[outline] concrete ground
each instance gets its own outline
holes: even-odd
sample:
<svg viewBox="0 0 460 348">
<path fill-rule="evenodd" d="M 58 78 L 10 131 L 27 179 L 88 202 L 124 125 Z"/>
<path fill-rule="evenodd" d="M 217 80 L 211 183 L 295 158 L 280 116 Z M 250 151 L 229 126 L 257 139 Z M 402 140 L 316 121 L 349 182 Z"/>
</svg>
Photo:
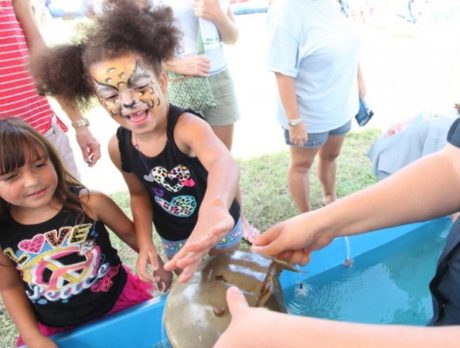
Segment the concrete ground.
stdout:
<svg viewBox="0 0 460 348">
<path fill-rule="evenodd" d="M 379 18 L 372 23 L 360 26 L 363 39 L 362 54 L 362 66 L 368 89 L 368 102 L 376 114 L 368 126 L 384 129 L 402 119 L 410 117 L 420 110 L 452 107 L 453 102 L 460 97 L 459 66 L 460 49 L 459 30 L 454 26 L 452 21 L 422 23 L 415 26 Z M 227 48 L 231 72 L 235 81 L 241 116 L 235 127 L 233 154 L 237 158 L 247 158 L 274 151 L 286 149 L 281 132 L 275 117 L 276 88 L 272 74 L 265 69 L 265 29 L 266 13 L 236 16 L 241 31 L 240 40 L 236 45 Z M 103 146 L 103 157 L 94 168 L 88 168 L 82 160 L 80 151 L 75 143 L 72 129 L 69 134 L 74 147 L 83 182 L 89 187 L 109 193 L 125 190 L 125 185 L 120 174 L 111 163 L 106 150 L 108 140 L 115 131 L 116 125 L 100 107 L 87 114 L 91 124 L 91 129 Z M 359 128 L 355 123 L 354 130 L 359 132 Z"/>
</svg>

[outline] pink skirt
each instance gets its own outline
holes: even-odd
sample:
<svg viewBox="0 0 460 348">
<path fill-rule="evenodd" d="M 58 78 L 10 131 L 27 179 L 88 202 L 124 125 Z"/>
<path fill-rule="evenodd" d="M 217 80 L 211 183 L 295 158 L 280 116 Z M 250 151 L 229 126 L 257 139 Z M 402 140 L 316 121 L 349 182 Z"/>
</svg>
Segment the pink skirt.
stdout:
<svg viewBox="0 0 460 348">
<path fill-rule="evenodd" d="M 118 299 L 111 310 L 106 314 L 103 317 L 110 315 L 127 308 L 144 302 L 152 298 L 152 293 L 154 289 L 154 285 L 140 280 L 137 275 L 134 275 L 128 267 L 123 265 L 124 268 L 127 273 L 127 281 Z M 43 335 L 50 336 L 74 329 L 79 326 L 55 327 L 48 326 L 38 323 L 38 326 Z M 17 346 L 21 346 L 25 343 L 19 335 L 17 342 Z"/>
</svg>

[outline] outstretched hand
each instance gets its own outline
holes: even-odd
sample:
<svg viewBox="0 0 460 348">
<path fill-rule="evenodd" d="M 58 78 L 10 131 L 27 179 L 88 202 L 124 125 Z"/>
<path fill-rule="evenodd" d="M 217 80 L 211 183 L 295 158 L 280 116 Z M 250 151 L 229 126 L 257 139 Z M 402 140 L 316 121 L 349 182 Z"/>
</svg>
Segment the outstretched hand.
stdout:
<svg viewBox="0 0 460 348">
<path fill-rule="evenodd" d="M 207 233 L 200 237 L 194 238 L 193 233 L 182 248 L 170 261 L 165 264 L 164 268 L 169 271 L 178 270 L 182 270 L 178 279 L 178 282 L 185 283 L 190 280 L 199 265 L 203 259 L 216 244 L 232 229 L 234 222 L 230 215 L 229 216 L 227 211 L 227 217 L 220 219 L 219 223 L 209 228 Z"/>
<path fill-rule="evenodd" d="M 310 259 L 310 254 L 312 250 L 320 249 L 330 243 L 332 238 L 326 234 L 320 234 L 315 230 L 314 219 L 310 219 L 307 223 L 307 215 L 303 214 L 289 219 L 274 226 L 259 236 L 253 243 L 252 250 L 256 252 L 276 257 L 291 264 L 296 264 L 305 265 Z"/>
</svg>

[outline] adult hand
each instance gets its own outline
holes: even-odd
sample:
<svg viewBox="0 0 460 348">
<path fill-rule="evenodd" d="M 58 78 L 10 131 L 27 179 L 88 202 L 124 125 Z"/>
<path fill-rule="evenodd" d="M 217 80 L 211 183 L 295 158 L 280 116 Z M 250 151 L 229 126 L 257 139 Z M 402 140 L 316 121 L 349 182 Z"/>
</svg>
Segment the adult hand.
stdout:
<svg viewBox="0 0 460 348">
<path fill-rule="evenodd" d="M 304 145 L 308 140 L 308 136 L 307 129 L 303 122 L 299 122 L 296 126 L 292 127 L 289 127 L 289 134 L 291 143 L 296 146 L 303 147 Z"/>
<path fill-rule="evenodd" d="M 75 129 L 77 143 L 78 143 L 83 155 L 84 160 L 88 165 L 90 167 L 94 166 L 97 161 L 101 158 L 100 145 L 98 141 L 94 137 L 90 131 L 88 127 L 79 127 Z"/>
<path fill-rule="evenodd" d="M 207 227 L 201 226 L 202 222 L 198 222 L 196 227 L 187 241 L 180 251 L 168 262 L 164 266 L 166 270 L 171 271 L 177 269 L 183 269 L 178 279 L 178 282 L 185 283 L 190 279 L 203 259 L 216 244 L 231 230 L 234 225 L 233 218 L 225 211 L 225 216 L 217 213 L 213 215 L 214 219 L 209 215 L 205 214 L 207 222 L 211 222 L 211 224 L 206 223 Z"/>
<path fill-rule="evenodd" d="M 256 252 L 276 257 L 291 264 L 297 264 L 304 265 L 310 260 L 310 252 L 323 247 L 330 243 L 333 238 L 329 233 L 322 233 L 315 222 L 314 216 L 314 212 L 301 214 L 276 225 L 260 235 L 253 243 L 252 250 Z"/>
<path fill-rule="evenodd" d="M 193 56 L 189 56 L 179 59 L 175 60 L 175 64 L 172 65 L 176 67 L 172 70 L 176 72 L 184 75 L 197 76 L 208 77 L 211 66 L 210 59 L 203 55 L 195 55 Z"/>
<path fill-rule="evenodd" d="M 192 7 L 196 16 L 216 23 L 222 20 L 226 15 L 225 11 L 220 6 L 219 0 L 192 0 Z"/>
<path fill-rule="evenodd" d="M 273 347 L 270 334 L 274 329 L 273 325 L 275 324 L 276 314 L 264 308 L 260 307 L 255 308 L 249 307 L 245 297 L 239 289 L 235 287 L 231 287 L 227 290 L 226 297 L 227 303 L 231 316 L 231 321 L 228 327 L 220 337 L 213 348 L 231 348 L 236 347 L 240 348 L 269 347 Z"/>
</svg>

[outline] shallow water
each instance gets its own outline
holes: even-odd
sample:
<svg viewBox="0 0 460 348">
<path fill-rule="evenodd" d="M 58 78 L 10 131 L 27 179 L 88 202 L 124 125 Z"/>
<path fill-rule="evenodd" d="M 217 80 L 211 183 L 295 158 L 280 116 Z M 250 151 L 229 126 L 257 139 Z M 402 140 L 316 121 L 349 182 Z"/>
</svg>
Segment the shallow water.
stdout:
<svg viewBox="0 0 460 348">
<path fill-rule="evenodd" d="M 362 255 L 354 260 L 351 267 L 340 266 L 304 281 L 299 285 L 289 288 L 284 291 L 289 313 L 308 316 L 366 323 L 385 323 L 419 325 L 424 325 L 432 316 L 431 299 L 428 286 L 435 271 L 437 260 L 443 248 L 448 231 L 448 225 L 439 230 L 439 225 L 435 224 L 417 230 L 393 242 Z"/>
</svg>

